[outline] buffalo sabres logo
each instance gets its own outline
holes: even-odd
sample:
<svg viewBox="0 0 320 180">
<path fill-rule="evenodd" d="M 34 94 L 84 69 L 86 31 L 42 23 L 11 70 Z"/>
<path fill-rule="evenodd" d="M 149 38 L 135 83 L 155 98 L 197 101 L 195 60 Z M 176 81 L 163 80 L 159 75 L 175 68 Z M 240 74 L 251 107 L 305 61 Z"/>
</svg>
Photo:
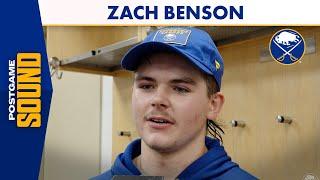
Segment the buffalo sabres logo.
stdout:
<svg viewBox="0 0 320 180">
<path fill-rule="evenodd" d="M 303 38 L 297 31 L 290 29 L 283 29 L 274 34 L 272 38 L 271 39 L 269 47 L 270 49 L 271 56 L 278 62 L 282 64 L 287 65 L 293 64 L 299 61 L 302 57 L 304 53 L 305 49 L 305 43 Z"/>
<path fill-rule="evenodd" d="M 170 44 L 185 45 L 187 44 L 189 37 L 190 33 L 191 35 L 191 30 L 186 28 L 165 28 L 158 30 L 155 34 L 152 41 L 168 43 Z"/>
<path fill-rule="evenodd" d="M 174 34 L 165 34 L 167 35 L 163 35 L 165 36 L 163 37 L 165 41 L 172 41 L 176 39 L 176 35 Z"/>
</svg>

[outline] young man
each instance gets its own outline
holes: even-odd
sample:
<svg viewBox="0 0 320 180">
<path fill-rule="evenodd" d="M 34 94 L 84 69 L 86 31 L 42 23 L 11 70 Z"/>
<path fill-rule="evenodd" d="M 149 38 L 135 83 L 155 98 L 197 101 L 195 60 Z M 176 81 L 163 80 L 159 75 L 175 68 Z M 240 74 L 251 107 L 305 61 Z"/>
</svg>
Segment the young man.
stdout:
<svg viewBox="0 0 320 180">
<path fill-rule="evenodd" d="M 220 128 L 214 121 L 220 112 L 224 102 L 224 97 L 220 90 L 223 71 L 223 61 L 213 41 L 207 33 L 195 28 L 175 27 L 177 28 L 163 28 L 151 34 L 140 44 L 131 49 L 125 56 L 121 62 L 123 68 L 135 72 L 132 98 L 133 118 L 141 139 L 133 141 L 126 149 L 124 153 L 120 154 L 110 170 L 93 179 L 112 179 L 114 175 L 163 176 L 167 179 L 257 179 L 240 168 L 236 163 L 232 162 L 217 138 L 212 139 L 206 136 L 208 128 L 217 137 L 221 139 L 219 132 Z"/>
</svg>

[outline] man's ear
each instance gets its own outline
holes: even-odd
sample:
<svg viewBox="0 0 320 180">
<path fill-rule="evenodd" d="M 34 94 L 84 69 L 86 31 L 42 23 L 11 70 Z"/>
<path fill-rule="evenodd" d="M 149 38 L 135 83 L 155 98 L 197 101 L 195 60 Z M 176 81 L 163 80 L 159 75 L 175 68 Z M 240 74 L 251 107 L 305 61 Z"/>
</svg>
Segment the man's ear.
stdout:
<svg viewBox="0 0 320 180">
<path fill-rule="evenodd" d="M 220 92 L 218 92 L 214 94 L 209 98 L 209 102 L 208 106 L 209 110 L 207 115 L 207 119 L 211 119 L 212 120 L 216 119 L 221 110 L 225 100 L 224 95 Z"/>
</svg>

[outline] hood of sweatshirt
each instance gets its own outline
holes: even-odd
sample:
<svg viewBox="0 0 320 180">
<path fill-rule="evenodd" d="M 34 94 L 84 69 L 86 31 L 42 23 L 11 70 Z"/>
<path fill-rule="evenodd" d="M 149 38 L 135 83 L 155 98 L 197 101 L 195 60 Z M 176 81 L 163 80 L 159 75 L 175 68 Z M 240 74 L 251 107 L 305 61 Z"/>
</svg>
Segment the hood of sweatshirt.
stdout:
<svg viewBox="0 0 320 180">
<path fill-rule="evenodd" d="M 229 157 L 224 149 L 220 144 L 221 141 L 207 137 L 205 139 L 205 144 L 208 150 L 206 153 L 192 163 L 184 170 L 179 174 L 178 179 L 230 179 L 234 178 L 239 179 L 256 179 L 256 178 L 243 170 L 236 163 L 232 162 L 230 157 Z M 95 178 L 100 179 L 99 177 L 106 179 L 111 178 L 115 175 L 136 175 L 138 176 L 142 174 L 138 169 L 133 162 L 133 159 L 140 155 L 141 151 L 141 139 L 137 139 L 128 145 L 125 151 L 118 156 L 115 161 L 111 169 L 108 171 Z"/>
</svg>

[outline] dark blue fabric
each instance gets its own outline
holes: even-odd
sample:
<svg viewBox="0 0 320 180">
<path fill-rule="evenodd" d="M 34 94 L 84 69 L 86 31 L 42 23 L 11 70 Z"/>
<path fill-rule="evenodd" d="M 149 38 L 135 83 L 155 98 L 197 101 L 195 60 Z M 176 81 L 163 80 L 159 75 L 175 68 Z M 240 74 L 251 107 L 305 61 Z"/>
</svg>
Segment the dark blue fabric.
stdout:
<svg viewBox="0 0 320 180">
<path fill-rule="evenodd" d="M 205 142 L 208 149 L 208 152 L 188 166 L 177 178 L 181 180 L 186 179 L 203 179 L 232 180 L 236 179 L 239 180 L 253 180 L 258 178 L 253 176 L 239 167 L 236 163 L 232 162 L 230 157 L 227 154 L 224 149 L 220 144 L 219 141 L 208 137 L 207 136 Z M 111 169 L 98 176 L 91 179 L 94 180 L 106 180 L 111 179 L 115 175 L 142 175 L 131 160 L 140 155 L 141 149 L 141 138 L 130 143 L 123 154 L 122 152 L 116 159 L 114 164 Z"/>
</svg>

